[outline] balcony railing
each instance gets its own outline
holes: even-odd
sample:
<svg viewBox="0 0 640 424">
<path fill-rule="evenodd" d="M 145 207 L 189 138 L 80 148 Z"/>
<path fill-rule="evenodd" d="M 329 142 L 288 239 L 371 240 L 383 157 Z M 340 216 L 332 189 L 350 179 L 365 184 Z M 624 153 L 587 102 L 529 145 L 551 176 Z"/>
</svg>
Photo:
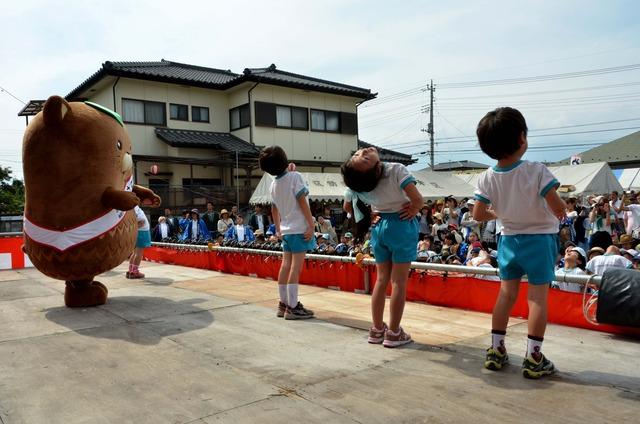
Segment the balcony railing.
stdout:
<svg viewBox="0 0 640 424">
<path fill-rule="evenodd" d="M 184 186 L 151 186 L 150 188 L 158 195 L 162 198 L 162 206 L 177 209 L 188 208 L 194 206 L 203 206 L 209 201 L 213 202 L 216 206 L 220 205 L 221 207 L 235 205 L 239 194 L 239 205 L 247 205 L 254 189 L 240 186 L 239 190 L 232 186 L 182 185 Z"/>
</svg>

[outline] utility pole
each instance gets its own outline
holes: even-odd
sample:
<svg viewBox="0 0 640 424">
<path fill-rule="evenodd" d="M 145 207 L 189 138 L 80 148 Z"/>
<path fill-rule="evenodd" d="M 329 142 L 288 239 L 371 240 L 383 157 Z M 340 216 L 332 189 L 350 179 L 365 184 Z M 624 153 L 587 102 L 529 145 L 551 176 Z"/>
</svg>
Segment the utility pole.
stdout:
<svg viewBox="0 0 640 424">
<path fill-rule="evenodd" d="M 430 142 L 430 150 L 429 154 L 430 158 L 430 166 L 433 171 L 434 167 L 434 135 L 433 114 L 433 110 L 434 94 L 435 88 L 433 84 L 433 80 L 430 80 L 430 85 L 427 86 L 426 90 L 424 88 L 423 91 L 428 90 L 430 93 L 430 103 L 428 109 L 430 116 L 430 120 L 427 129 L 421 129 L 422 132 L 426 132 L 429 134 Z M 422 112 L 425 113 L 426 111 L 423 106 Z"/>
<path fill-rule="evenodd" d="M 431 78 L 429 87 L 430 95 L 430 106 L 429 110 L 430 114 L 430 121 L 428 127 L 428 131 L 430 138 L 430 165 L 432 170 L 434 170 L 434 136 L 433 113 L 433 108 L 434 94 L 435 88 L 433 84 L 433 80 Z"/>
</svg>

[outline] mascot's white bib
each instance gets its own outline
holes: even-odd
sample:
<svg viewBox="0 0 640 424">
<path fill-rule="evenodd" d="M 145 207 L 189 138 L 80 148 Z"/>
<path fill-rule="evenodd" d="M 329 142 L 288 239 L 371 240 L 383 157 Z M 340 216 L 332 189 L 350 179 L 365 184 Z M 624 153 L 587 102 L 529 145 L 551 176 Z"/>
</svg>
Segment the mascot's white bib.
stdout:
<svg viewBox="0 0 640 424">
<path fill-rule="evenodd" d="M 94 239 L 108 232 L 118 225 L 124 219 L 126 211 L 121 211 L 113 209 L 106 213 L 88 222 L 63 231 L 58 231 L 45 228 L 29 220 L 25 213 L 23 231 L 29 238 L 36 242 L 53 248 L 61 252 L 78 245 Z M 133 185 L 133 179 L 131 176 L 125 185 L 124 190 L 131 192 Z"/>
</svg>

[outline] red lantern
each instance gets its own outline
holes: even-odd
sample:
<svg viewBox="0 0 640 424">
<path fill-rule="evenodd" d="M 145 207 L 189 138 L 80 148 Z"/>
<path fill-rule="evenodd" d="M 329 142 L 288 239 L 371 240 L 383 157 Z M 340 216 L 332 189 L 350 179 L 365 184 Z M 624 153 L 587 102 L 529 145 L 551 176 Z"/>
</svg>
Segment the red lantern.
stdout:
<svg viewBox="0 0 640 424">
<path fill-rule="evenodd" d="M 152 164 L 150 168 L 150 173 L 154 175 L 158 174 L 159 170 L 159 166 L 156 164 Z"/>
</svg>

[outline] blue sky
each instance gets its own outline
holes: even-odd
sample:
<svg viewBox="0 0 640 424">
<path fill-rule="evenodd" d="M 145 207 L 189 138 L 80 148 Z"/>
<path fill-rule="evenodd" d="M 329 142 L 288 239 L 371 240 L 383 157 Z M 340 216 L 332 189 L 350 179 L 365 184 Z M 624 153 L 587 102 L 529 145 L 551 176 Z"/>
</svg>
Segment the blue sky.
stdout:
<svg viewBox="0 0 640 424">
<path fill-rule="evenodd" d="M 473 136 L 477 121 L 489 110 L 506 104 L 522 110 L 531 129 L 527 159 L 556 161 L 640 129 L 640 69 L 571 78 L 518 84 L 455 88 L 451 84 L 540 76 L 640 64 L 640 1 L 459 1 L 455 2 L 419 1 L 398 2 L 353 0 L 314 2 L 284 1 L 192 2 L 148 1 L 125 2 L 73 1 L 26 1 L 6 3 L 0 20 L 0 50 L 4 64 L 0 73 L 0 86 L 23 101 L 68 93 L 107 61 L 169 60 L 242 72 L 245 67 L 263 67 L 275 62 L 280 69 L 369 88 L 379 93 L 379 99 L 360 106 L 360 139 L 410 154 L 425 151 L 427 114 L 420 111 L 429 99 L 422 89 L 431 77 L 436 85 L 435 121 L 436 163 L 467 159 L 490 164 L 490 160 L 478 151 Z M 22 178 L 20 151 L 24 120 L 16 115 L 23 105 L 5 92 L 0 92 L 0 165 L 12 167 L 17 178 Z M 420 168 L 429 160 L 420 156 Z"/>
</svg>

